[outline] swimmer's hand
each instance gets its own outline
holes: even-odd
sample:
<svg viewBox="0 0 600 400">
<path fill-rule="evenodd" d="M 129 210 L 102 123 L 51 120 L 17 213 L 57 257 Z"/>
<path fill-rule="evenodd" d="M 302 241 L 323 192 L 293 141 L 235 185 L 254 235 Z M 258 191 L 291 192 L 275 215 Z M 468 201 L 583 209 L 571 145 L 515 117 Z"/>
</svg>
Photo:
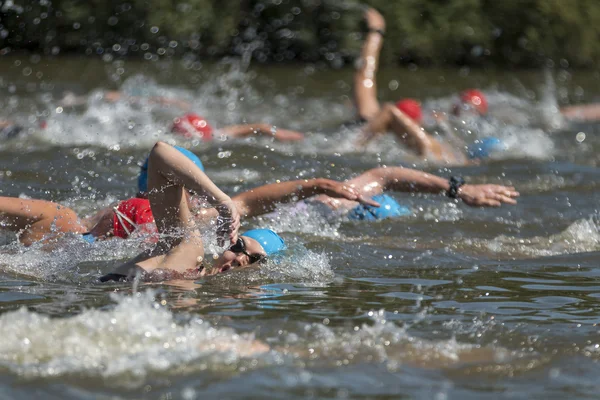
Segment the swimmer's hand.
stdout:
<svg viewBox="0 0 600 400">
<path fill-rule="evenodd" d="M 458 193 L 459 198 L 464 201 L 467 205 L 477 207 L 499 207 L 503 203 L 515 205 L 518 202 L 514 199 L 519 196 L 519 192 L 516 191 L 514 187 L 510 187 L 501 185 L 488 184 L 474 185 L 466 184 L 461 186 Z"/>
<path fill-rule="evenodd" d="M 218 203 L 215 207 L 219 215 L 217 219 L 217 237 L 219 246 L 225 246 L 228 242 L 231 244 L 236 244 L 238 237 L 238 233 L 240 226 L 240 216 L 234 202 L 229 198 Z"/>
<path fill-rule="evenodd" d="M 370 30 L 378 30 L 385 31 L 386 26 L 385 21 L 383 17 L 378 11 L 373 8 L 368 8 L 365 12 L 365 19 Z"/>
<path fill-rule="evenodd" d="M 380 207 L 380 204 L 373 200 L 360 194 L 355 187 L 346 183 L 340 182 L 333 180 L 321 178 L 317 180 L 317 183 L 320 193 L 335 198 L 343 198 L 376 207 Z"/>
</svg>

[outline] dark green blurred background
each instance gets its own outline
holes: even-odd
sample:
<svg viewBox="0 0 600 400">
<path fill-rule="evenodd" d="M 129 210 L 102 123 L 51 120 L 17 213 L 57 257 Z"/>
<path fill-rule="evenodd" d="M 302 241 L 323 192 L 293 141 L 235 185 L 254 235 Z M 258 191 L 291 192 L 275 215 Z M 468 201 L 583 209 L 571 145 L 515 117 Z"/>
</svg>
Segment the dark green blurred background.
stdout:
<svg viewBox="0 0 600 400">
<path fill-rule="evenodd" d="M 194 60 L 234 55 L 252 55 L 253 60 L 261 62 L 286 62 L 321 61 L 335 68 L 348 63 L 356 56 L 364 30 L 361 4 L 373 5 L 383 13 L 388 24 L 382 62 L 388 65 L 414 63 L 421 65 L 496 65 L 520 67 L 537 67 L 554 63 L 574 67 L 594 67 L 600 59 L 600 0 L 371 0 L 360 3 L 353 0 L 168 0 L 0 0 L 0 55 L 24 50 L 51 55 L 77 53 L 107 57 L 134 56 L 155 60 L 176 55 Z"/>
</svg>

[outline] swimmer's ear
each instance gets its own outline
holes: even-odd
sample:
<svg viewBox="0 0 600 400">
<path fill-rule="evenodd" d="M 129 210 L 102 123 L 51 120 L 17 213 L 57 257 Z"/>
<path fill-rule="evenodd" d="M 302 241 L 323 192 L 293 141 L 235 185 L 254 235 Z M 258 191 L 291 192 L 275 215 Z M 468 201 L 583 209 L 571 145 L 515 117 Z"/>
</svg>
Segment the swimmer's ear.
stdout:
<svg viewBox="0 0 600 400">
<path fill-rule="evenodd" d="M 357 198 L 357 201 L 362 204 L 368 205 L 376 207 L 380 207 L 380 204 L 372 199 L 363 195 L 359 195 Z"/>
</svg>

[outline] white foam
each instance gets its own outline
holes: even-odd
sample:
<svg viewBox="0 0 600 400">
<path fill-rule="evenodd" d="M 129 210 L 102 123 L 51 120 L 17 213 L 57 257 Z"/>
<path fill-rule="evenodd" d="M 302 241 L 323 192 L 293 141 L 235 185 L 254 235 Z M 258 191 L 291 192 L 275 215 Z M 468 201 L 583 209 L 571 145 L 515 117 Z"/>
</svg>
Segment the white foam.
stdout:
<svg viewBox="0 0 600 400">
<path fill-rule="evenodd" d="M 548 237 L 540 236 L 528 238 L 523 238 L 501 235 L 489 241 L 484 241 L 486 247 L 493 252 L 513 255 L 517 254 L 533 256 L 547 256 L 570 253 L 574 253 L 596 251 L 600 250 L 600 229 L 595 217 L 591 217 L 587 219 L 577 220 L 562 232 Z"/>
<path fill-rule="evenodd" d="M 266 365 L 302 365 L 307 362 L 324 366 L 385 362 L 391 370 L 403 363 L 426 368 L 454 367 L 465 363 L 485 364 L 511 361 L 511 353 L 501 348 L 464 344 L 451 340 L 428 341 L 411 336 L 405 330 L 386 320 L 384 311 L 367 313 L 375 323 L 358 325 L 352 328 L 330 328 L 320 323 L 300 326 L 292 332 L 280 329 L 276 335 L 267 339 L 268 345 L 256 340 L 252 334 L 240 334 L 229 328 L 216 327 L 201 318 L 194 317 L 183 320 L 155 300 L 152 292 L 130 296 L 113 296 L 116 306 L 108 310 L 86 310 L 77 316 L 65 318 L 53 318 L 24 309 L 0 315 L 0 366 L 23 378 L 53 377 L 71 375 L 105 379 L 106 385 L 138 387 L 157 372 L 162 376 L 188 374 L 204 370 L 237 373 Z"/>
<path fill-rule="evenodd" d="M 118 303 L 111 311 L 87 310 L 75 317 L 56 319 L 23 309 L 0 315 L 0 365 L 23 377 L 48 377 L 72 374 L 121 379 L 122 384 L 136 384 L 131 378 L 143 379 L 149 372 L 179 370 L 184 365 L 191 369 L 229 369 L 243 357 L 265 352 L 268 347 L 254 341 L 253 335 L 240 335 L 230 329 L 214 327 L 199 318 L 194 318 L 184 323 L 178 323 L 175 317 L 168 309 L 153 301 L 154 295 L 150 292 L 129 297 L 112 297 Z"/>
</svg>

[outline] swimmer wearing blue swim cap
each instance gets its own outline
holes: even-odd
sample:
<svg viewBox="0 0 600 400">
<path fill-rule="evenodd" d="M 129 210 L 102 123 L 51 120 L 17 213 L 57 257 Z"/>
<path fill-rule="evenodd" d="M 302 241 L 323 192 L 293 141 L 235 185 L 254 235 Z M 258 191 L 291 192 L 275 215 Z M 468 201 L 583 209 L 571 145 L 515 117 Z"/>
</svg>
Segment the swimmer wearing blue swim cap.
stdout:
<svg viewBox="0 0 600 400">
<path fill-rule="evenodd" d="M 138 193 L 146 193 L 148 188 L 148 156 L 144 163 L 141 167 L 139 176 L 138 177 Z M 204 171 L 204 167 L 199 157 L 190 151 L 186 149 L 179 146 L 172 146 L 194 163 L 200 170 Z"/>
<path fill-rule="evenodd" d="M 357 206 L 348 213 L 348 218 L 352 220 L 363 220 L 372 221 L 409 215 L 411 214 L 410 209 L 401 205 L 392 197 L 386 194 L 380 194 L 372 197 L 373 200 L 381 205 L 377 207 L 365 204 L 361 204 Z"/>
<path fill-rule="evenodd" d="M 487 138 L 480 139 L 476 141 L 468 147 L 467 154 L 470 159 L 483 159 L 490 158 L 493 154 L 505 151 L 507 150 L 507 146 L 503 141 L 498 138 L 494 137 L 485 137 Z"/>
<path fill-rule="evenodd" d="M 286 248 L 284 240 L 276 233 L 269 229 L 253 229 L 241 234 L 238 238 L 236 243 L 230 246 L 217 260 L 214 267 L 216 273 L 223 272 L 240 267 L 244 267 L 253 264 L 263 262 L 270 257 L 282 251 Z"/>
</svg>

